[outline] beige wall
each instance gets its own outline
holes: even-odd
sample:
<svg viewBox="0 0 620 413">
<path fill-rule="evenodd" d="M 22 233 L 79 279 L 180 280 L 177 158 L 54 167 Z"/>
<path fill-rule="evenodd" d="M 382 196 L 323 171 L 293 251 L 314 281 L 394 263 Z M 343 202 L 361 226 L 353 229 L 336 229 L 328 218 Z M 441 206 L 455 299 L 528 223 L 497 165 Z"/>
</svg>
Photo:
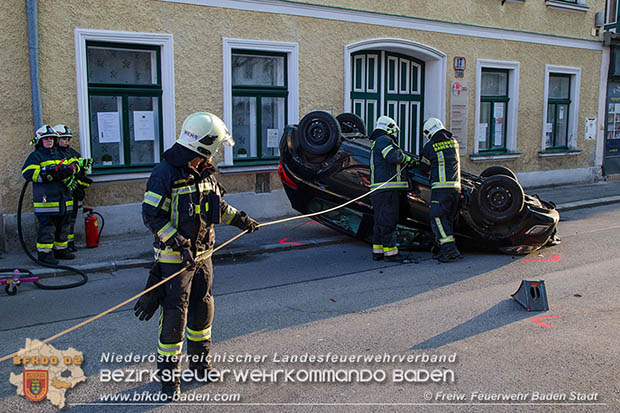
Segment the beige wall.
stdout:
<svg viewBox="0 0 620 413">
<path fill-rule="evenodd" d="M 448 0 L 319 0 L 306 1 L 302 0 L 297 2 L 301 3 L 325 5 L 353 10 L 362 10 L 398 16 L 415 17 L 445 22 L 463 23 L 487 27 L 491 27 L 565 36 L 586 39 L 591 39 L 591 30 L 593 26 L 595 12 L 605 11 L 605 0 L 587 0 L 587 5 L 591 8 L 586 12 L 553 9 L 545 5 L 545 0 L 530 0 L 522 2 L 508 2 L 502 5 L 500 0 L 466 0 L 462 1 Z"/>
<path fill-rule="evenodd" d="M 246 11 L 206 7 L 149 0 L 106 0 L 66 0 L 61 2 L 45 0 L 39 2 L 40 70 L 44 121 L 53 124 L 66 123 L 78 134 L 78 124 L 74 32 L 74 28 L 173 34 L 174 38 L 175 105 L 177 130 L 187 114 L 197 110 L 223 113 L 222 37 L 293 42 L 299 43 L 300 117 L 314 109 L 330 109 L 336 114 L 344 109 L 344 45 L 366 39 L 392 37 L 412 40 L 438 49 L 447 55 L 448 67 L 446 82 L 448 86 L 455 76 L 450 64 L 455 55 L 467 57 L 465 78 L 471 85 L 469 120 L 469 153 L 473 151 L 475 63 L 477 58 L 521 61 L 518 142 L 518 150 L 524 154 L 515 161 L 501 162 L 518 171 L 544 170 L 593 166 L 593 142 L 583 142 L 583 118 L 597 116 L 601 52 L 418 31 L 392 27 Z M 8 175 L 2 180 L 1 193 L 4 213 L 16 212 L 17 192 L 23 183 L 20 167 L 30 150 L 26 144 L 32 132 L 29 76 L 24 1 L 6 0 L 10 7 L 4 6 L 0 20 L 5 28 L 2 32 L 3 56 L 0 62 L 4 84 L 0 101 L 4 143 L 12 150 L 0 155 Z M 500 4 L 499 0 L 472 1 L 471 17 L 449 0 L 425 1 L 355 1 L 341 0 L 328 3 L 353 8 L 365 3 L 371 9 L 394 14 L 417 15 L 443 20 L 467 19 L 467 23 L 557 34 L 586 39 L 592 26 L 593 12 L 602 9 L 603 0 L 588 0 L 592 9 L 586 14 L 547 9 L 542 1 Z M 569 159 L 541 159 L 537 156 L 541 137 L 545 64 L 582 67 L 578 147 L 584 153 Z M 86 197 L 89 206 L 141 202 L 145 181 L 95 184 Z M 230 192 L 254 191 L 256 181 L 253 174 L 222 176 L 223 182 Z M 475 173 L 495 162 L 473 164 L 466 158 L 463 168 Z M 271 187 L 279 187 L 277 174 L 271 173 Z M 446 90 L 446 113 L 449 113 L 449 90 Z M 72 145 L 80 145 L 76 137 Z"/>
</svg>

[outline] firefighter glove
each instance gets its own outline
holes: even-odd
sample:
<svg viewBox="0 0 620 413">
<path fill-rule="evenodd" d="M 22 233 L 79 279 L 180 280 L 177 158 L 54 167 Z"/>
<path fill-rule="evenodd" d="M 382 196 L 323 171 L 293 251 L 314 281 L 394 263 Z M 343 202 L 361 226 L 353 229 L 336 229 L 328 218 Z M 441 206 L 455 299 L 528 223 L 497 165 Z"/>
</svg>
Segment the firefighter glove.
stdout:
<svg viewBox="0 0 620 413">
<path fill-rule="evenodd" d="M 165 295 L 165 290 L 163 285 L 160 286 L 141 296 L 134 307 L 135 316 L 142 320 L 148 321 L 153 315 L 159 306 Z M 161 271 L 158 263 L 154 263 L 150 271 L 145 288 L 145 290 L 161 281 L 162 277 Z"/>
<path fill-rule="evenodd" d="M 81 168 L 85 170 L 89 169 L 92 165 L 93 163 L 93 159 L 91 158 L 84 158 L 79 161 Z"/>
<path fill-rule="evenodd" d="M 62 181 L 67 178 L 73 175 L 73 171 L 69 168 L 61 168 L 59 169 L 51 169 L 43 171 L 41 175 L 42 175 L 44 181 L 48 182 L 57 181 Z"/>
<path fill-rule="evenodd" d="M 236 226 L 242 230 L 246 230 L 249 233 L 253 232 L 259 229 L 259 223 L 255 220 L 251 218 L 243 211 L 239 211 L 235 216 L 231 222 L 232 225 Z"/>
<path fill-rule="evenodd" d="M 182 265 L 188 268 L 192 268 L 196 265 L 194 264 L 196 263 L 190 248 L 189 247 L 187 248 L 183 248 L 181 251 Z"/>
<path fill-rule="evenodd" d="M 74 175 L 68 177 L 63 180 L 64 185 L 71 191 L 72 191 L 77 187 L 78 183 Z"/>
</svg>

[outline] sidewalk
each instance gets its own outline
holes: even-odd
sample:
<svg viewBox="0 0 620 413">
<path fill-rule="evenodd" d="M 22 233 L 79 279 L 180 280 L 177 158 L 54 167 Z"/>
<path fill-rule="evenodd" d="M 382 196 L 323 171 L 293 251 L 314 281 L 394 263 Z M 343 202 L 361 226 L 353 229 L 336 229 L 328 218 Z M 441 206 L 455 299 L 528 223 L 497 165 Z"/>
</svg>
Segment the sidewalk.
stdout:
<svg viewBox="0 0 620 413">
<path fill-rule="evenodd" d="M 319 224 L 307 218 L 303 218 L 288 222 L 267 226 L 254 233 L 245 235 L 237 239 L 214 254 L 213 259 L 275 252 L 295 248 L 303 248 L 347 242 L 354 242 L 354 239 Z M 79 242 L 75 260 L 60 262 L 82 270 L 87 273 L 118 270 L 118 269 L 149 266 L 153 260 L 152 243 L 154 238 L 150 235 L 132 236 L 110 239 L 106 238 L 104 231 L 102 240 L 98 248 L 86 248 Z M 540 198 L 554 202 L 560 212 L 620 202 L 620 182 L 603 182 L 591 184 L 567 185 L 555 187 L 529 188 L 525 192 L 531 195 L 538 194 Z M 64 274 L 68 272 L 50 268 L 38 267 L 22 252 L 1 254 L 0 268 L 29 268 L 36 276 L 47 277 Z M 217 225 L 216 230 L 217 246 L 225 242 L 240 232 L 237 228 L 226 225 Z"/>
</svg>

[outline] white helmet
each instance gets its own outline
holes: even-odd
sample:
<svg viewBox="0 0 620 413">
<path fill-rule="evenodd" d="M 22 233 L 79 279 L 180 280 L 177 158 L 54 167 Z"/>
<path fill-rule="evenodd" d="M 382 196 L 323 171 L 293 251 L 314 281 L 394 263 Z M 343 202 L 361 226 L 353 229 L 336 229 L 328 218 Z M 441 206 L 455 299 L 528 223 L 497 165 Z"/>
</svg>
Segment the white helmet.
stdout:
<svg viewBox="0 0 620 413">
<path fill-rule="evenodd" d="M 385 131 L 389 135 L 393 135 L 397 134 L 400 130 L 398 126 L 395 121 L 391 118 L 387 116 L 383 115 L 378 118 L 376 122 L 375 129 L 380 129 Z"/>
<path fill-rule="evenodd" d="M 34 136 L 30 142 L 30 145 L 37 145 L 40 141 L 42 138 L 49 137 L 57 138 L 59 137 L 57 133 L 50 125 L 45 124 L 35 131 L 35 135 Z"/>
<path fill-rule="evenodd" d="M 191 150 L 204 157 L 210 158 L 214 155 L 222 144 L 229 146 L 234 146 L 234 141 L 228 129 L 224 123 L 219 117 L 207 112 L 197 112 L 188 116 L 183 123 L 181 132 L 176 142 L 177 143 Z"/>
<path fill-rule="evenodd" d="M 59 136 L 59 137 L 64 138 L 73 138 L 71 130 L 65 125 L 63 124 L 58 124 L 53 127 L 53 128 Z"/>
<path fill-rule="evenodd" d="M 436 132 L 446 129 L 443 124 L 438 118 L 430 117 L 432 118 L 427 119 L 423 126 L 423 133 L 426 138 L 430 140 Z"/>
</svg>

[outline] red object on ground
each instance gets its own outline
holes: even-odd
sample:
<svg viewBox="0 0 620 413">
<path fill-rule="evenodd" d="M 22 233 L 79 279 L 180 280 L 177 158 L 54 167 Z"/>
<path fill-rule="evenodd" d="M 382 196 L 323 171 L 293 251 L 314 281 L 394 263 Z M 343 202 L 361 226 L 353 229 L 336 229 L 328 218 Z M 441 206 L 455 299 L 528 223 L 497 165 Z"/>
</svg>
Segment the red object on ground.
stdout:
<svg viewBox="0 0 620 413">
<path fill-rule="evenodd" d="M 98 247 L 99 245 L 100 234 L 98 220 L 96 216 L 92 214 L 92 209 L 83 208 L 87 212 L 87 216 L 85 218 L 85 228 L 86 246 L 89 248 Z"/>
</svg>

